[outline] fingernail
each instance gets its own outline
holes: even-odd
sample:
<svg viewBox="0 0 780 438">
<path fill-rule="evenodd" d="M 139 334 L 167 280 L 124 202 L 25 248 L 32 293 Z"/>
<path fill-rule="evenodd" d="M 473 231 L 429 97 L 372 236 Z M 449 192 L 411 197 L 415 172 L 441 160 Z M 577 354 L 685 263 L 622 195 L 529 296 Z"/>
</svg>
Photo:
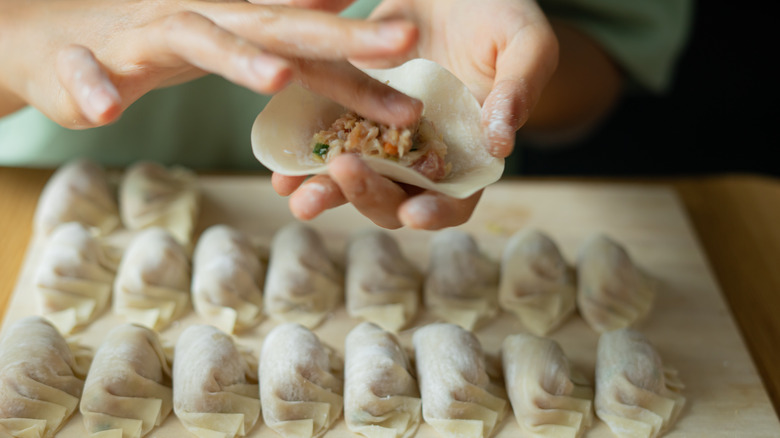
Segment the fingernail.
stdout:
<svg viewBox="0 0 780 438">
<path fill-rule="evenodd" d="M 403 27 L 396 23 L 385 23 L 380 26 L 377 35 L 378 41 L 387 46 L 394 46 L 402 42 L 406 39 L 406 32 Z"/>
<path fill-rule="evenodd" d="M 92 118 L 96 121 L 104 114 L 110 110 L 119 100 L 118 94 L 114 90 L 110 90 L 105 87 L 97 87 L 91 91 L 88 97 L 88 104 L 91 110 Z"/>
<path fill-rule="evenodd" d="M 434 197 L 426 195 L 421 195 L 408 200 L 403 208 L 399 217 L 404 226 L 412 228 L 429 228 L 435 220 L 440 208 Z"/>
<path fill-rule="evenodd" d="M 400 92 L 389 92 L 382 99 L 385 107 L 393 114 L 398 116 L 398 119 L 403 119 L 410 123 L 417 119 L 417 117 L 423 105 L 421 101 L 415 98 L 401 94 Z"/>
<path fill-rule="evenodd" d="M 254 56 L 250 62 L 251 69 L 255 74 L 264 79 L 269 80 L 273 79 L 282 71 L 289 67 L 287 63 L 277 58 L 263 55 L 257 55 L 259 56 Z"/>
</svg>

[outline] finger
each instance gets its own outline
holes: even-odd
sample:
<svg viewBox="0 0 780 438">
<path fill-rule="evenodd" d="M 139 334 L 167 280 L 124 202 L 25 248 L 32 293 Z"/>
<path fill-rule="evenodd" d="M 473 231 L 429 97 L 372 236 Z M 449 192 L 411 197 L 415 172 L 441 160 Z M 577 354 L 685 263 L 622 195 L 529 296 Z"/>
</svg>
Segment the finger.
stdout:
<svg viewBox="0 0 780 438">
<path fill-rule="evenodd" d="M 83 115 L 92 123 L 96 125 L 104 125 L 118 118 L 122 110 L 121 99 L 117 90 L 106 71 L 90 50 L 85 47 L 76 45 L 69 45 L 59 51 L 56 62 L 56 69 L 59 81 L 63 87 L 75 102 Z"/>
<path fill-rule="evenodd" d="M 481 196 L 482 190 L 465 199 L 456 199 L 437 192 L 427 191 L 420 195 L 412 197 L 401 205 L 398 215 L 403 225 L 417 229 L 435 230 L 447 227 L 455 226 L 465 223 L 471 216 Z"/>
<path fill-rule="evenodd" d="M 271 182 L 272 186 L 277 193 L 282 196 L 288 196 L 294 192 L 303 182 L 306 178 L 306 176 L 288 176 L 275 172 L 272 173 Z"/>
<path fill-rule="evenodd" d="M 335 14 L 305 9 L 276 6 L 260 6 L 242 2 L 229 3 L 213 2 L 199 2 L 194 4 L 196 10 L 211 19 L 220 26 L 231 31 L 276 54 L 288 58 L 328 59 L 334 60 L 352 57 L 365 58 L 395 56 L 407 52 L 416 44 L 419 35 L 416 25 L 403 19 L 381 22 L 375 22 L 345 18 Z"/>
<path fill-rule="evenodd" d="M 304 87 L 333 100 L 369 119 L 385 124 L 395 126 L 409 126 L 419 119 L 423 108 L 422 102 L 406 95 L 381 82 L 375 80 L 347 62 L 312 61 L 298 60 L 295 66 L 297 79 Z"/>
<path fill-rule="evenodd" d="M 399 228 L 402 224 L 397 215 L 398 207 L 409 197 L 402 188 L 397 184 L 373 171 L 359 158 L 352 154 L 344 154 L 331 161 L 328 167 L 331 178 L 337 184 L 346 200 L 352 203 L 358 211 L 381 227 L 392 229 Z"/>
<path fill-rule="evenodd" d="M 307 181 L 296 190 L 291 197 L 289 203 L 290 209 L 294 216 L 301 220 L 309 220 L 314 218 L 326 210 L 342 205 L 347 202 L 338 185 L 327 175 L 316 175 Z"/>
<path fill-rule="evenodd" d="M 202 70 L 220 75 L 233 82 L 260 93 L 273 93 L 282 88 L 292 78 L 292 71 L 288 62 L 276 56 L 265 53 L 256 46 L 218 26 L 208 19 L 194 12 L 182 12 L 167 17 L 159 22 L 146 35 L 146 43 L 153 51 L 153 59 L 161 66 L 169 67 L 192 65 Z"/>
<path fill-rule="evenodd" d="M 250 3 L 269 5 L 285 5 L 295 7 L 333 12 L 339 12 L 341 11 L 354 2 L 354 0 L 250 0 Z"/>
<path fill-rule="evenodd" d="M 557 41 L 546 19 L 541 16 L 535 24 L 527 26 L 514 37 L 497 59 L 494 86 L 484 102 L 482 112 L 482 123 L 486 133 L 489 154 L 499 157 L 509 156 L 513 150 L 516 131 L 525 124 L 531 111 L 539 100 L 542 91 L 557 67 L 558 55 Z"/>
</svg>

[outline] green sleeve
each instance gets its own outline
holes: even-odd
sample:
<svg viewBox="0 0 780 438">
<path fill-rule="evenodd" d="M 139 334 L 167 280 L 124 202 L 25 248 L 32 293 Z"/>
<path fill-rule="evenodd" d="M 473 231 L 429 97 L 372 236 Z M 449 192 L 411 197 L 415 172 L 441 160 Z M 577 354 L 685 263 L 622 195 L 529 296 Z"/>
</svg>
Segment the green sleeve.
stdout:
<svg viewBox="0 0 780 438">
<path fill-rule="evenodd" d="M 693 9 L 693 0 L 539 0 L 540 5 L 549 17 L 567 21 L 596 40 L 616 61 L 626 72 L 631 81 L 642 88 L 654 92 L 664 92 L 670 85 L 676 63 L 686 44 L 690 33 Z"/>
</svg>

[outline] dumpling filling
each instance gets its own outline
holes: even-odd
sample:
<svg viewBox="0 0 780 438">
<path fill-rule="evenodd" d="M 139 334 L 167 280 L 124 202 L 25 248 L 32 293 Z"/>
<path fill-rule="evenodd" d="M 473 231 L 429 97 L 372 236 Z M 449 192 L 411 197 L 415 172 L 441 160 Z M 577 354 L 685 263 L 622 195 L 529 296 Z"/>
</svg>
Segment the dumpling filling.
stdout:
<svg viewBox="0 0 780 438">
<path fill-rule="evenodd" d="M 437 182 L 445 178 L 450 172 L 452 165 L 443 161 L 447 151 L 447 146 L 431 121 L 421 118 L 417 126 L 410 128 L 397 128 L 371 121 L 360 116 L 353 112 L 348 112 L 339 118 L 327 129 L 314 134 L 311 144 L 313 158 L 317 161 L 326 163 L 342 153 L 353 153 L 363 156 L 368 156 L 392 160 L 402 165 L 413 169 L 432 181 Z"/>
</svg>

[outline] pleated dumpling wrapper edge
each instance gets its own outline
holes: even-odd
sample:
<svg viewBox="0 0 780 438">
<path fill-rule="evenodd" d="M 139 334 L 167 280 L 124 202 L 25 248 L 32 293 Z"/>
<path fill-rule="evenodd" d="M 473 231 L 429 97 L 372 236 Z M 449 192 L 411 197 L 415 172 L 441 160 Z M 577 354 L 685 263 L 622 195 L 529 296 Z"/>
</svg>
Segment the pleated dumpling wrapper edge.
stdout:
<svg viewBox="0 0 780 438">
<path fill-rule="evenodd" d="M 80 361 L 80 352 L 68 343 L 51 323 L 38 316 L 29 316 L 7 327 L 0 341 L 0 431 L 16 437 L 52 437 L 67 421 L 78 406 L 89 361 Z"/>
<path fill-rule="evenodd" d="M 448 148 L 444 161 L 452 169 L 442 181 L 434 182 L 412 168 L 405 167 L 390 159 L 365 157 L 366 164 L 377 172 L 397 181 L 436 191 L 457 198 L 465 198 L 498 180 L 503 173 L 504 160 L 490 155 L 486 150 L 480 105 L 465 85 L 455 76 L 437 63 L 423 59 L 413 59 L 396 68 L 364 71 L 370 76 L 406 94 L 422 101 L 424 105 L 422 116 L 433 123 Z M 252 128 L 251 140 L 255 157 L 270 170 L 286 175 L 302 175 L 327 173 L 327 165 L 312 158 L 311 144 L 314 134 L 328 127 L 348 110 L 341 105 L 327 98 L 315 94 L 297 85 L 291 85 L 275 96 L 258 116 Z"/>
<path fill-rule="evenodd" d="M 391 333 L 370 322 L 363 322 L 350 331 L 345 342 L 345 369 L 344 414 L 347 426 L 352 432 L 360 434 L 367 438 L 409 438 L 415 435 L 421 419 L 421 401 L 418 388 L 408 356 L 396 337 Z"/>
<path fill-rule="evenodd" d="M 76 159 L 59 167 L 47 182 L 39 198 L 33 221 L 36 234 L 49 235 L 58 225 L 69 222 L 78 222 L 95 229 L 98 234 L 107 235 L 121 225 L 117 201 L 112 191 L 105 171 L 99 164 L 87 159 Z"/>
<path fill-rule="evenodd" d="M 663 365 L 660 356 L 643 334 L 633 329 L 624 328 L 603 333 L 599 338 L 596 364 L 596 386 L 595 403 L 596 415 L 607 424 L 615 435 L 622 438 L 654 438 L 662 435 L 674 424 L 685 403 L 685 399 L 680 392 L 683 388 L 676 371 Z"/>
<path fill-rule="evenodd" d="M 475 335 L 455 324 L 443 323 L 433 323 L 417 329 L 413 336 L 417 373 L 423 405 L 423 419 L 430 425 L 444 438 L 490 438 L 505 415 L 507 409 L 503 388 L 491 381 L 485 356 L 480 343 Z"/>
<path fill-rule="evenodd" d="M 78 222 L 69 222 L 57 226 L 46 241 L 34 275 L 34 290 L 39 312 L 55 325 L 61 333 L 66 335 L 86 326 L 99 317 L 109 306 L 118 263 L 113 257 L 102 239 L 96 235 L 96 230 Z"/>
<path fill-rule="evenodd" d="M 343 369 L 343 363 L 334 350 L 321 342 L 315 333 L 298 323 L 291 322 L 281 324 L 272 329 L 264 340 L 260 356 L 259 376 L 263 421 L 283 438 L 315 438 L 323 436 L 341 415 L 343 407 L 343 383 L 340 377 Z"/>
<path fill-rule="evenodd" d="M 147 435 L 155 426 L 159 426 L 165 420 L 172 410 L 172 390 L 170 386 L 171 372 L 168 359 L 156 332 L 148 328 L 133 324 L 124 324 L 116 327 L 109 332 L 97 351 L 85 383 L 80 409 L 86 430 L 94 437 L 112 436 L 139 437 Z"/>
<path fill-rule="evenodd" d="M 502 345 L 502 359 L 507 392 L 517 421 L 525 436 L 536 438 L 579 438 L 591 424 L 593 419 L 593 389 L 580 373 L 572 367 L 557 341 L 528 334 L 517 334 L 506 337 Z"/>
<path fill-rule="evenodd" d="M 257 369 L 253 369 L 254 359 L 246 356 L 238 347 L 231 336 L 212 326 L 195 324 L 185 329 L 177 340 L 174 358 L 173 383 L 174 410 L 176 415 L 190 432 L 200 438 L 232 438 L 249 434 L 260 416 L 259 388 L 256 382 Z"/>
<path fill-rule="evenodd" d="M 516 315 L 525 327 L 537 336 L 543 336 L 561 326 L 575 311 L 575 301 L 576 291 L 574 275 L 563 256 L 557 245 L 549 235 L 537 229 L 525 229 L 511 236 L 504 250 L 501 265 L 501 276 L 498 295 L 499 304 L 504 309 Z"/>
</svg>

